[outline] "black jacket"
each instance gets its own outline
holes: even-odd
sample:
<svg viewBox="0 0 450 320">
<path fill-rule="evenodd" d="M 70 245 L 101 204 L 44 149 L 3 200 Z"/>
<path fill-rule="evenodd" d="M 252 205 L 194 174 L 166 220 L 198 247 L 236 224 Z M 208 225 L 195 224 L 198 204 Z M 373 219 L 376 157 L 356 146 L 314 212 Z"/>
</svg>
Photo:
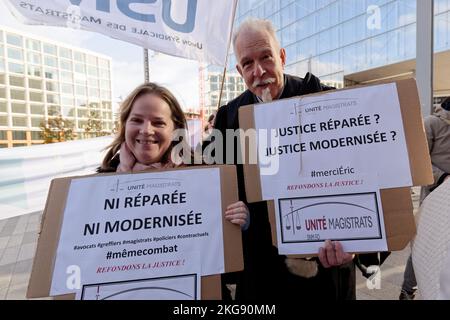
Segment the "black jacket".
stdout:
<svg viewBox="0 0 450 320">
<path fill-rule="evenodd" d="M 307 279 L 291 274 L 287 269 L 285 263 L 285 256 L 279 256 L 276 248 L 272 245 L 270 224 L 268 217 L 268 211 L 266 202 L 248 204 L 250 212 L 250 226 L 248 230 L 243 232 L 244 260 L 244 271 L 234 275 L 234 280 L 237 284 L 236 293 L 236 299 L 244 300 L 318 299 L 337 300 L 356 299 L 355 276 L 355 266 L 353 262 L 340 267 L 326 269 L 321 267 L 319 262 L 319 272 L 317 276 Z M 255 95 L 248 90 L 218 110 L 216 117 L 215 128 L 222 132 L 224 139 L 224 159 L 226 159 L 226 152 L 225 129 L 239 129 L 238 113 L 239 107 L 257 103 Z M 295 76 L 285 75 L 285 85 L 280 99 L 281 99 L 334 89 L 321 84 L 319 79 L 308 72 L 304 79 Z M 246 202 L 243 168 L 242 164 L 237 166 L 239 196 L 240 200 Z M 377 254 L 371 255 L 360 255 L 355 259 L 358 265 L 361 259 L 368 265 L 380 264 Z M 235 164 L 237 150 L 235 141 Z"/>
</svg>

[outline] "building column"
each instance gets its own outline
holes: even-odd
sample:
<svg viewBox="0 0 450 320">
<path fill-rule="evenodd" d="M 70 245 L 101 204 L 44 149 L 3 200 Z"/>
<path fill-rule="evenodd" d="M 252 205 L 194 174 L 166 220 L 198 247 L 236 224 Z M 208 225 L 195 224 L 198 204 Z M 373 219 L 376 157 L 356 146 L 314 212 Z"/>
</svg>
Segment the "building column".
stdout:
<svg viewBox="0 0 450 320">
<path fill-rule="evenodd" d="M 422 115 L 425 116 L 432 114 L 433 110 L 433 78 L 434 30 L 434 0 L 421 0 L 417 2 L 417 6 L 416 55 L 416 77 L 421 105 Z"/>
</svg>

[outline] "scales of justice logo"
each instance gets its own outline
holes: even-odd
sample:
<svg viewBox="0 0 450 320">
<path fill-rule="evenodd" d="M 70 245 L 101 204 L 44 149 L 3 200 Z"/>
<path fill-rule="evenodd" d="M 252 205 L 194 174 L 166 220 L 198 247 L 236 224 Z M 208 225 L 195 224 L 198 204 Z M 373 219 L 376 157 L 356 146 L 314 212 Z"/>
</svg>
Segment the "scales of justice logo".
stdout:
<svg viewBox="0 0 450 320">
<path fill-rule="evenodd" d="M 339 208 L 341 211 L 343 207 L 350 208 L 356 208 L 376 214 L 377 212 L 370 208 L 358 204 L 340 201 L 326 201 L 309 204 L 301 206 L 303 198 L 294 198 L 292 199 L 286 199 L 280 200 L 280 206 L 279 204 L 280 211 L 282 230 L 286 232 L 290 232 L 293 235 L 305 228 L 307 229 L 306 222 L 307 224 L 307 209 L 318 207 L 324 208 L 324 212 L 328 213 L 335 211 Z M 310 221 L 310 227 L 316 222 Z M 286 206 L 286 202 L 290 203 Z M 313 216 L 311 219 L 315 219 Z"/>
</svg>

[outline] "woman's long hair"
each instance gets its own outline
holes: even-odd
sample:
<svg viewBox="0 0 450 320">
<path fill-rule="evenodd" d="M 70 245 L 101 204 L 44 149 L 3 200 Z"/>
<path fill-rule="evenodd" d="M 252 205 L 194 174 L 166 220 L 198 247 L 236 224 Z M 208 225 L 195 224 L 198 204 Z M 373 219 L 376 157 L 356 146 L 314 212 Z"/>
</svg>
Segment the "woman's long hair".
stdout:
<svg viewBox="0 0 450 320">
<path fill-rule="evenodd" d="M 186 119 L 179 103 L 172 93 L 167 89 L 155 83 L 145 83 L 134 89 L 122 103 L 119 110 L 119 116 L 120 114 L 118 132 L 114 140 L 106 149 L 108 150 L 103 160 L 101 167 L 102 170 L 112 170 L 110 162 L 120 149 L 121 145 L 125 140 L 125 130 L 126 122 L 130 114 L 135 101 L 140 97 L 146 94 L 153 94 L 157 96 L 167 103 L 171 111 L 171 118 L 174 124 L 175 129 L 187 129 Z M 172 144 L 163 156 L 161 162 L 166 162 L 170 159 L 170 155 L 174 142 Z"/>
</svg>

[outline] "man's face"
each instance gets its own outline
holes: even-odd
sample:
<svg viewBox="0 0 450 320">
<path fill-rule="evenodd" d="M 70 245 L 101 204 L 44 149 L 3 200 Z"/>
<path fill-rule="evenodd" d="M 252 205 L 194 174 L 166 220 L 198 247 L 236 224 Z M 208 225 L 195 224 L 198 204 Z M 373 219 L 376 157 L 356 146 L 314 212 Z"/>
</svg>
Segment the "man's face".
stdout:
<svg viewBox="0 0 450 320">
<path fill-rule="evenodd" d="M 284 49 L 279 49 L 275 41 L 266 30 L 243 30 L 238 36 L 235 47 L 235 53 L 237 61 L 237 70 L 243 78 L 250 91 L 256 95 L 263 98 L 264 102 L 279 98 L 284 83 L 283 72 L 285 61 L 285 53 Z"/>
</svg>

